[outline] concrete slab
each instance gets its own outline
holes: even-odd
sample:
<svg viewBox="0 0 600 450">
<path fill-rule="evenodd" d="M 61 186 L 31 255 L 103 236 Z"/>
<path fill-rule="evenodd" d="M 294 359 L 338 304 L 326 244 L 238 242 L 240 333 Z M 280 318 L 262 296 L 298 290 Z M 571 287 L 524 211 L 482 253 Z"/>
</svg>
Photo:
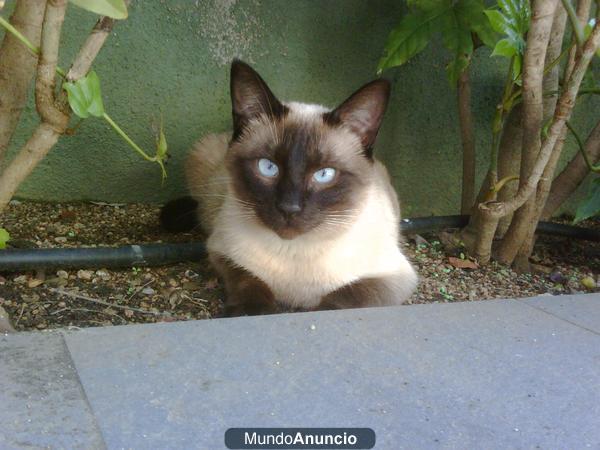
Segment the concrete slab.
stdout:
<svg viewBox="0 0 600 450">
<path fill-rule="evenodd" d="M 89 449 L 105 448 L 103 442 L 88 404 L 61 333 L 24 333 L 5 335 L 0 335 L 0 448 L 4 450 L 40 448 Z"/>
<path fill-rule="evenodd" d="M 596 294 L 586 294 L 573 296 L 568 295 L 555 297 L 549 296 L 541 296 L 523 299 L 525 303 L 562 319 L 582 327 L 600 334 L 600 295 Z"/>
<path fill-rule="evenodd" d="M 231 427 L 371 427 L 376 431 L 378 449 L 430 448 L 600 448 L 600 337 L 595 333 L 517 300 L 355 310 L 91 329 L 66 334 L 65 339 L 108 448 L 223 448 L 224 431 Z M 580 303 L 575 298 L 569 308 L 577 309 Z M 585 328 L 596 329 L 599 324 L 594 321 Z M 546 305 L 559 300 L 545 299 Z"/>
</svg>

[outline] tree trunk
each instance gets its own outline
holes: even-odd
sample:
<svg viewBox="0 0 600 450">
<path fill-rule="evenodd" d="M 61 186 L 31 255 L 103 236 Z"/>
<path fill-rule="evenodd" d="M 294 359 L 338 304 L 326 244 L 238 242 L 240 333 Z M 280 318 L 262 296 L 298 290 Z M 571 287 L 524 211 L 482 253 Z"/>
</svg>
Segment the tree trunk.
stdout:
<svg viewBox="0 0 600 450">
<path fill-rule="evenodd" d="M 45 12 L 41 36 L 41 51 L 38 63 L 35 93 L 36 97 L 36 107 L 42 122 L 27 142 L 3 171 L 0 177 L 0 212 L 4 209 L 21 184 L 31 173 L 39 162 L 44 158 L 67 128 L 70 113 L 64 90 L 56 96 L 55 90 L 56 68 L 61 29 L 68 0 L 49 0 Z M 67 74 L 67 79 L 74 81 L 87 74 L 91 65 L 110 33 L 114 24 L 114 20 L 103 16 L 96 24 L 80 50 L 71 68 Z"/>
<path fill-rule="evenodd" d="M 521 271 L 529 270 L 529 259 L 532 253 L 535 242 L 535 232 L 542 210 L 547 198 L 551 183 L 564 143 L 566 135 L 565 127 L 556 143 L 537 188 L 532 216 L 527 229 L 524 240 L 515 258 L 514 265 Z M 561 56 L 567 17 L 567 13 L 564 7 L 558 5 L 555 12 L 544 66 L 547 67 Z M 559 84 L 559 65 L 556 65 L 544 75 L 543 86 L 543 92 L 558 92 Z M 558 99 L 558 93 L 543 98 L 543 120 L 544 124 L 553 117 Z M 567 66 L 569 77 L 573 67 Z"/>
<path fill-rule="evenodd" d="M 541 141 L 540 132 L 542 127 L 543 113 L 543 93 L 544 63 L 549 42 L 557 1 L 537 0 L 532 3 L 532 16 L 530 28 L 527 37 L 527 42 L 523 65 L 523 135 L 520 172 L 519 191 L 523 188 L 531 175 L 541 147 Z M 497 257 L 500 262 L 507 264 L 512 264 L 527 235 L 527 231 L 534 219 L 535 195 L 529 195 L 525 202 L 515 213 L 512 221 L 498 249 Z"/>
<path fill-rule="evenodd" d="M 7 148 L 20 118 L 21 113 L 26 104 L 29 87 L 36 69 L 37 57 L 30 52 L 25 45 L 9 32 L 5 32 L 4 38 L 0 47 L 0 164 L 3 160 Z M 46 4 L 46 0 L 18 0 L 13 13 L 10 19 L 10 23 L 35 45 L 39 46 L 43 18 Z"/>
<path fill-rule="evenodd" d="M 520 169 L 520 155 L 522 139 L 522 128 L 521 124 L 522 116 L 522 108 L 520 104 L 511 110 L 503 128 L 498 154 L 498 178 L 503 179 L 510 176 L 518 176 Z M 503 202 L 513 197 L 517 190 L 517 183 L 513 182 L 508 182 L 498 193 L 498 201 Z M 497 238 L 502 238 L 508 229 L 513 216 L 513 214 L 509 214 L 499 219 L 496 235 Z"/>
<path fill-rule="evenodd" d="M 33 170 L 38 163 L 43 159 L 58 140 L 60 135 L 50 124 L 41 123 L 26 143 L 4 171 L 0 180 L 0 210 L 2 210 L 11 199 L 20 185 Z"/>
<path fill-rule="evenodd" d="M 469 73 L 468 67 L 461 75 L 458 80 L 457 91 L 457 96 L 463 155 L 462 187 L 461 200 L 461 214 L 469 214 L 474 203 L 475 189 L 476 154 L 471 103 L 471 91 Z"/>
</svg>

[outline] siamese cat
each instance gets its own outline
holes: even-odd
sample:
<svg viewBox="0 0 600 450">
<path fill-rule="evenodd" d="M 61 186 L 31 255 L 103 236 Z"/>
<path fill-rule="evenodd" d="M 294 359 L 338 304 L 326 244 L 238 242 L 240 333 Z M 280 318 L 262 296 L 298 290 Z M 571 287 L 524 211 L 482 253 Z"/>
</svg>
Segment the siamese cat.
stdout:
<svg viewBox="0 0 600 450">
<path fill-rule="evenodd" d="M 196 220 L 208 234 L 207 247 L 211 262 L 225 283 L 227 316 L 274 313 L 278 303 L 291 309 L 316 310 L 401 304 L 410 296 L 418 282 L 416 272 L 401 251 L 399 230 L 400 212 L 398 200 L 386 169 L 373 155 L 373 147 L 387 104 L 390 92 L 390 82 L 380 79 L 365 84 L 334 110 L 319 105 L 279 101 L 256 71 L 242 61 L 236 60 L 231 65 L 231 97 L 233 116 L 233 133 L 207 135 L 194 145 L 185 165 L 187 182 L 192 197 L 173 201 L 162 209 L 161 218 L 166 228 L 177 231 L 194 226 L 194 221 L 186 213 L 195 208 Z"/>
</svg>

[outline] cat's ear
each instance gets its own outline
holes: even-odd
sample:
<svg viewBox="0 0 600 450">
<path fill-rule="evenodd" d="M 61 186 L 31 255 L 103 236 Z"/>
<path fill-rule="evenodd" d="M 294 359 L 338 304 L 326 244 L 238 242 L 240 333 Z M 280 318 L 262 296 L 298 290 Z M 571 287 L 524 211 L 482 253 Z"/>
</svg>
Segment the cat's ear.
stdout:
<svg viewBox="0 0 600 450">
<path fill-rule="evenodd" d="M 232 63 L 231 68 L 230 89 L 232 105 L 234 136 L 239 135 L 242 130 L 251 119 L 263 114 L 267 115 L 274 118 L 283 114 L 285 108 L 278 100 L 258 73 L 247 64 L 239 60 L 235 59 Z"/>
<path fill-rule="evenodd" d="M 325 115 L 325 119 L 328 123 L 344 125 L 358 135 L 365 150 L 369 155 L 382 121 L 387 105 L 391 89 L 389 81 L 382 79 L 377 79 L 363 86 L 354 93 L 338 107 Z"/>
</svg>

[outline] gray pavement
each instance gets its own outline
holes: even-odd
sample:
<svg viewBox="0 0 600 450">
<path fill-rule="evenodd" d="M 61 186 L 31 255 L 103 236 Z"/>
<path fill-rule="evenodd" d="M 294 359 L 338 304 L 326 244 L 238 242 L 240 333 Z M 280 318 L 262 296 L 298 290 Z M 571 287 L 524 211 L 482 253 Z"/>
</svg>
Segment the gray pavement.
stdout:
<svg viewBox="0 0 600 450">
<path fill-rule="evenodd" d="M 567 449 L 600 448 L 600 294 L 409 306 L 116 327 L 0 336 L 0 449 L 48 448 L 221 449 L 225 430 L 230 427 L 371 427 L 377 434 L 376 449 L 491 449 L 518 448 Z"/>
</svg>

